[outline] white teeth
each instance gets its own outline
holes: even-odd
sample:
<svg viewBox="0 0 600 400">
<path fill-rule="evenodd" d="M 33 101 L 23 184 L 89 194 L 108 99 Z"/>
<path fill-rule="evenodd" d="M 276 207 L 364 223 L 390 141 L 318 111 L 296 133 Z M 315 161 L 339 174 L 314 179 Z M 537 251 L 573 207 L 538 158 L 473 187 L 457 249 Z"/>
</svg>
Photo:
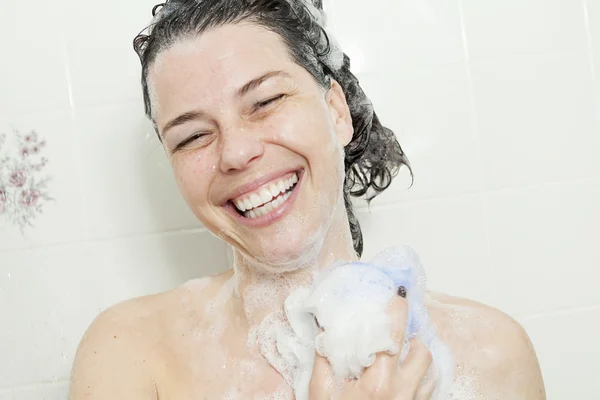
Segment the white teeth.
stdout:
<svg viewBox="0 0 600 400">
<path fill-rule="evenodd" d="M 272 183 L 273 184 L 270 184 L 268 189 L 273 198 L 274 197 L 278 196 L 281 192 L 279 189 L 278 185 L 276 185 Z"/>
<path fill-rule="evenodd" d="M 238 201 L 235 202 L 235 206 L 241 211 L 243 212 L 247 210 L 247 208 L 245 206 L 243 201 L 238 200 Z"/>
<path fill-rule="evenodd" d="M 265 204 L 269 202 L 270 202 L 273 198 L 275 196 L 271 195 L 270 191 L 265 188 L 263 188 L 260 193 L 260 197 L 262 202 L 261 204 Z"/>
<path fill-rule="evenodd" d="M 242 212 L 248 218 L 256 218 L 265 215 L 278 208 L 288 199 L 291 194 L 288 190 L 298 182 L 298 177 L 295 173 L 289 179 L 276 182 L 263 187 L 260 191 L 254 193 L 242 200 L 235 200 L 234 204 L 238 210 Z"/>
<path fill-rule="evenodd" d="M 263 203 L 260 197 L 256 194 L 252 194 L 249 199 L 252 206 L 251 208 L 255 208 L 261 206 Z"/>
<path fill-rule="evenodd" d="M 283 198 L 285 196 L 281 196 L 276 199 L 271 203 L 273 208 L 274 209 L 278 208 L 283 202 L 284 201 Z"/>
<path fill-rule="evenodd" d="M 266 204 L 262 207 L 260 207 L 266 211 L 266 213 L 272 212 L 274 208 L 272 202 Z"/>
</svg>

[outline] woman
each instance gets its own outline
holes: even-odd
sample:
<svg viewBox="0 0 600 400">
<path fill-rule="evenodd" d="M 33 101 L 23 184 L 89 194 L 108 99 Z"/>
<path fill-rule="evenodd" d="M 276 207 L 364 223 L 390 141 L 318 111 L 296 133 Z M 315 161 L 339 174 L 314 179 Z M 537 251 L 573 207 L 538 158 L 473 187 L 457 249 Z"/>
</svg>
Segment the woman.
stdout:
<svg viewBox="0 0 600 400">
<path fill-rule="evenodd" d="M 146 110 L 171 161 L 179 189 L 193 212 L 212 233 L 233 246 L 234 254 L 233 269 L 219 275 L 190 282 L 175 290 L 122 303 L 103 312 L 94 322 L 81 342 L 72 372 L 71 399 L 293 399 L 293 390 L 262 355 L 256 329 L 266 317 L 280 310 L 290 291 L 311 283 L 318 272 L 337 261 L 358 261 L 362 252 L 362 236 L 350 202 L 350 195 L 372 197 L 388 187 L 392 178 L 407 161 L 392 132 L 382 126 L 349 68 L 349 59 L 326 37 L 321 1 L 301 0 L 194 0 L 169 2 L 154 9 L 155 19 L 148 35 L 139 35 L 134 42 L 143 66 L 142 80 Z M 438 335 L 450 348 L 456 363 L 452 399 L 545 399 L 539 365 L 527 335 L 517 323 L 500 312 L 469 300 L 429 294 L 426 304 Z M 405 360 L 399 364 L 399 356 L 381 353 L 361 377 L 334 388 L 329 361 L 316 355 L 309 391 L 309 399 L 428 399 L 436 383 L 424 378 L 432 359 L 426 347 L 415 339 Z M 389 307 L 394 322 L 392 335 L 399 343 L 404 336 L 408 304 L 399 296 Z"/>
</svg>

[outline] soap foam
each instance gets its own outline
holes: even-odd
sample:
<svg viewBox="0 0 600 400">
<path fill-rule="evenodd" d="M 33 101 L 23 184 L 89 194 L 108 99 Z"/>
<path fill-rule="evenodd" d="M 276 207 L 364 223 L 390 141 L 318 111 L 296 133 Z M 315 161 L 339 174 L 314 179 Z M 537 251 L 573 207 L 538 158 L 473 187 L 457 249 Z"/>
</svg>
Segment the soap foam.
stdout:
<svg viewBox="0 0 600 400">
<path fill-rule="evenodd" d="M 308 400 L 308 389 L 314 361 L 315 351 L 328 359 L 338 380 L 360 377 L 365 368 L 373 364 L 377 353 L 397 354 L 402 349 L 391 337 L 391 323 L 387 310 L 391 299 L 397 295 L 398 286 L 405 286 L 409 308 L 406 332 L 403 344 L 403 354 L 408 352 L 408 341 L 416 336 L 429 346 L 434 361 L 428 375 L 437 381 L 433 399 L 445 399 L 454 377 L 452 356 L 447 346 L 438 339 L 430 322 L 428 312 L 423 303 L 426 283 L 425 275 L 417 255 L 407 247 L 398 247 L 380 254 L 369 264 L 361 263 L 337 264 L 322 272 L 310 286 L 300 288 L 289 294 L 284 304 L 284 312 L 271 313 L 261 323 L 257 337 L 262 352 L 267 360 L 295 390 L 297 400 Z"/>
</svg>

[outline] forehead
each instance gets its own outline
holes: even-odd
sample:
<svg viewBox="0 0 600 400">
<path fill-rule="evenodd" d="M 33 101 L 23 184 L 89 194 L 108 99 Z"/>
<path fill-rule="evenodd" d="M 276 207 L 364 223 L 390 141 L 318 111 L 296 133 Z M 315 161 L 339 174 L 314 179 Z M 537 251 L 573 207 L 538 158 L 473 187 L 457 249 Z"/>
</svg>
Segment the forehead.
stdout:
<svg viewBox="0 0 600 400">
<path fill-rule="evenodd" d="M 260 75 L 273 70 L 284 70 L 292 75 L 297 66 L 292 60 L 287 49 L 279 35 L 257 25 L 248 23 L 235 24 L 231 24 L 209 30 L 196 37 L 182 39 L 159 54 L 149 71 L 148 81 L 154 104 L 158 101 L 162 112 L 168 112 L 166 108 L 174 102 L 195 103 L 198 99 L 198 93 L 211 97 L 229 96 L 250 80 Z"/>
</svg>

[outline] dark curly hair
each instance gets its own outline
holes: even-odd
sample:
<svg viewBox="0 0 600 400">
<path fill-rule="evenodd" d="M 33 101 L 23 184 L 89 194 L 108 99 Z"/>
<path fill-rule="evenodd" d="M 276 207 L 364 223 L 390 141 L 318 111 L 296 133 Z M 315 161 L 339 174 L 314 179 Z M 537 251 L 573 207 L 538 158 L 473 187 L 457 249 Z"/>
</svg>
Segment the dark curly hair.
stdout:
<svg viewBox="0 0 600 400">
<path fill-rule="evenodd" d="M 332 78 L 341 85 L 347 100 L 354 128 L 353 138 L 345 149 L 345 168 L 344 199 L 355 250 L 360 257 L 363 251 L 363 239 L 359 223 L 353 211 L 350 196 L 365 197 L 369 201 L 386 189 L 403 165 L 410 169 L 410 165 L 393 132 L 381 124 L 370 101 L 361 88 L 358 80 L 350 70 L 350 59 L 333 44 L 324 27 L 324 15 L 321 0 L 172 0 L 155 6 L 152 12 L 155 18 L 151 24 L 134 39 L 134 48 L 142 64 L 142 84 L 146 115 L 152 119 L 152 107 L 148 84 L 148 72 L 157 55 L 179 40 L 196 36 L 209 29 L 227 24 L 233 24 L 245 21 L 254 23 L 279 35 L 286 45 L 292 59 L 299 65 L 305 68 L 324 89 L 330 89 Z"/>
</svg>

